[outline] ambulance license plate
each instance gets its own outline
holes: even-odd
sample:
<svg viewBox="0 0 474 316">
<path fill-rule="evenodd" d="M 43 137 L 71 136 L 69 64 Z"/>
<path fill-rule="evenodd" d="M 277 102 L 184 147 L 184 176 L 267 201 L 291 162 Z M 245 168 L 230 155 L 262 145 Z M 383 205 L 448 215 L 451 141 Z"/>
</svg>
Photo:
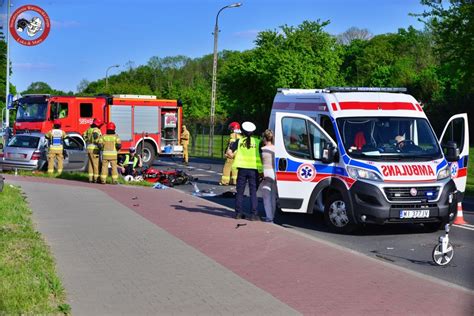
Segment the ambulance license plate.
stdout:
<svg viewBox="0 0 474 316">
<path fill-rule="evenodd" d="M 430 215 L 430 211 L 428 210 L 401 210 L 400 213 L 400 218 L 402 219 L 409 218 L 407 219 L 414 218 L 429 218 Z"/>
</svg>

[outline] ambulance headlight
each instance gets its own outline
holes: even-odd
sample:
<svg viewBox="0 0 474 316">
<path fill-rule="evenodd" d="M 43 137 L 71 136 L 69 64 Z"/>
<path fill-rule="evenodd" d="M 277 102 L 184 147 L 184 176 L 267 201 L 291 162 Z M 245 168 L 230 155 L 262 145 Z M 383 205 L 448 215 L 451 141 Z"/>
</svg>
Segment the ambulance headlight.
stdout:
<svg viewBox="0 0 474 316">
<path fill-rule="evenodd" d="M 449 166 L 447 166 L 445 167 L 439 171 L 437 178 L 439 180 L 447 178 L 451 176 L 450 171 L 450 170 Z"/>
<path fill-rule="evenodd" d="M 358 179 L 363 179 L 377 181 L 382 181 L 382 178 L 376 173 L 375 172 L 364 169 L 353 167 L 348 166 L 347 169 L 348 173 L 351 178 Z"/>
</svg>

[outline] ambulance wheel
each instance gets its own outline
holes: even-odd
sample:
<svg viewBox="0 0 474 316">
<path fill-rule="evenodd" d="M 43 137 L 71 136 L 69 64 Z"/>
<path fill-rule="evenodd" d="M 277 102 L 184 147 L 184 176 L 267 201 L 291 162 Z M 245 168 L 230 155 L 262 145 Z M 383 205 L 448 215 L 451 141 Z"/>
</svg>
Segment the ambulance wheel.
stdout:
<svg viewBox="0 0 474 316">
<path fill-rule="evenodd" d="M 143 164 L 151 165 L 155 159 L 156 154 L 153 145 L 146 141 L 141 143 L 137 149 L 137 151 L 141 156 L 142 154 L 142 160 Z M 142 148 L 143 145 L 143 150 Z"/>
<path fill-rule="evenodd" d="M 340 194 L 334 194 L 328 198 L 325 204 L 324 211 L 324 219 L 327 226 L 333 231 L 339 233 L 350 233 L 355 229 L 355 225 L 351 218 L 351 214 L 349 209 L 349 205 Z"/>
</svg>

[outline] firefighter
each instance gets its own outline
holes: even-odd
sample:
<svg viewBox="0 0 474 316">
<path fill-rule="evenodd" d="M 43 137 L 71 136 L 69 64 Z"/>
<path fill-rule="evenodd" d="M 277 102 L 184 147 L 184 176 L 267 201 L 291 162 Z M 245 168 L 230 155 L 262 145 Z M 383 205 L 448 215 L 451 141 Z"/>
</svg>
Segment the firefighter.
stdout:
<svg viewBox="0 0 474 316">
<path fill-rule="evenodd" d="M 117 152 L 121 147 L 121 141 L 119 137 L 115 133 L 116 126 L 113 122 L 109 122 L 106 126 L 106 134 L 101 136 L 98 141 L 98 145 L 101 151 L 102 155 L 102 162 L 100 180 L 102 184 L 105 184 L 108 174 L 108 164 L 110 163 L 111 167 L 112 179 L 112 184 L 117 184 L 118 177 L 117 164 Z"/>
<path fill-rule="evenodd" d="M 233 167 L 238 169 L 236 201 L 235 208 L 235 218 L 240 219 L 244 217 L 243 210 L 242 211 L 244 192 L 248 181 L 252 207 L 250 220 L 260 221 L 257 212 L 258 201 L 257 198 L 257 190 L 259 175 L 263 173 L 263 168 L 260 153 L 260 140 L 252 135 L 256 128 L 255 124 L 251 122 L 244 122 L 242 126 L 244 137 L 234 142 L 228 152 L 230 156 L 234 157 Z"/>
<path fill-rule="evenodd" d="M 182 125 L 182 130 L 180 142 L 183 147 L 183 161 L 185 165 L 188 165 L 188 147 L 190 138 L 190 134 L 185 125 Z"/>
<path fill-rule="evenodd" d="M 100 128 L 103 124 L 102 120 L 95 118 L 92 123 L 89 129 L 84 132 L 83 137 L 87 143 L 88 161 L 88 172 L 89 182 L 98 182 L 99 178 L 99 149 L 97 145 L 99 140 L 102 135 Z"/>
<path fill-rule="evenodd" d="M 232 156 L 227 154 L 227 151 L 235 141 L 239 139 L 241 136 L 240 124 L 237 122 L 233 122 L 229 124 L 228 129 L 231 131 L 225 152 L 226 160 L 223 169 L 223 174 L 219 185 L 235 185 L 237 180 L 237 169 L 232 167 L 234 160 Z"/>
<path fill-rule="evenodd" d="M 57 160 L 57 170 L 58 174 L 61 174 L 63 169 L 63 160 L 64 162 L 63 147 L 64 139 L 68 136 L 61 128 L 61 124 L 60 120 L 56 119 L 53 122 L 53 128 L 49 132 L 45 134 L 45 138 L 49 141 L 48 160 L 48 173 L 52 174 L 54 171 L 55 160 Z"/>
</svg>

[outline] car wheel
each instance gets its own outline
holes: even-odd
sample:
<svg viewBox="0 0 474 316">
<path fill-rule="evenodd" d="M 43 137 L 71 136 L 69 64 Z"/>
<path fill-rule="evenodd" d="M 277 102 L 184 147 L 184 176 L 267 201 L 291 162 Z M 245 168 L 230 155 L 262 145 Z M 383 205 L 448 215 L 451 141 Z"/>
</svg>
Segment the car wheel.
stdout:
<svg viewBox="0 0 474 316">
<path fill-rule="evenodd" d="M 345 201 L 341 194 L 334 194 L 326 201 L 324 211 L 324 219 L 327 226 L 333 231 L 339 233 L 349 233 L 353 231 L 356 227 L 356 226 L 352 219 L 352 215 L 349 203 Z"/>
</svg>

